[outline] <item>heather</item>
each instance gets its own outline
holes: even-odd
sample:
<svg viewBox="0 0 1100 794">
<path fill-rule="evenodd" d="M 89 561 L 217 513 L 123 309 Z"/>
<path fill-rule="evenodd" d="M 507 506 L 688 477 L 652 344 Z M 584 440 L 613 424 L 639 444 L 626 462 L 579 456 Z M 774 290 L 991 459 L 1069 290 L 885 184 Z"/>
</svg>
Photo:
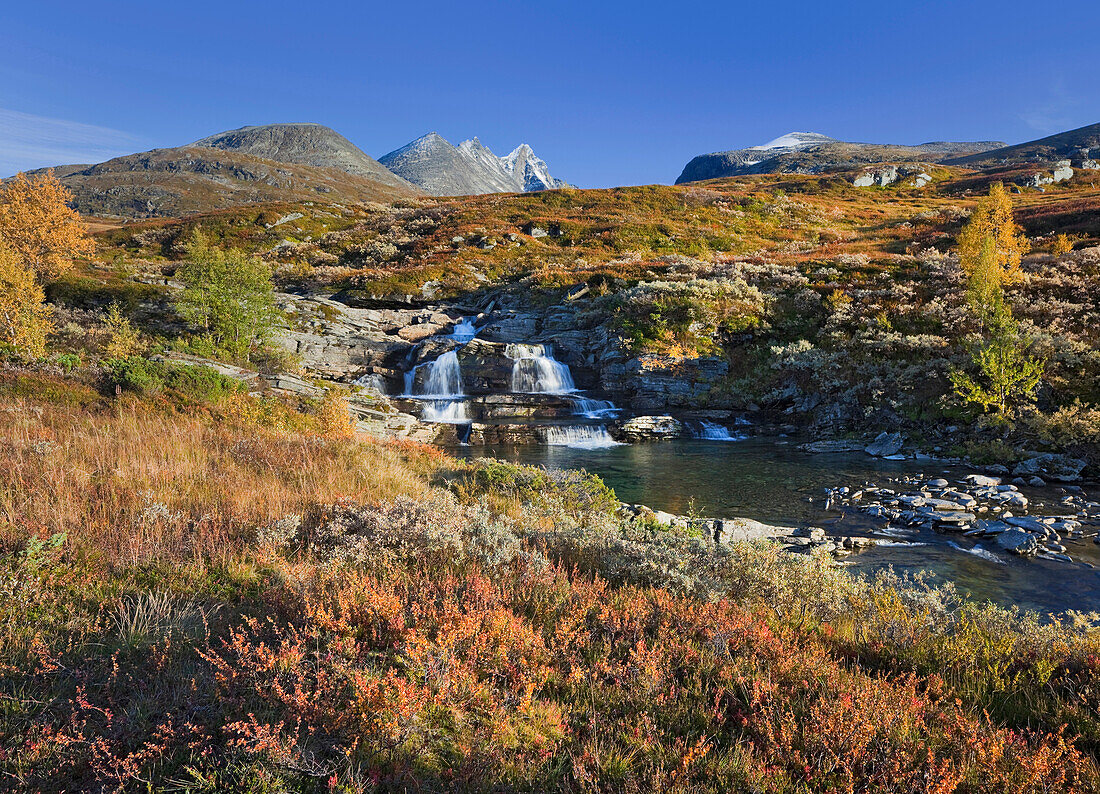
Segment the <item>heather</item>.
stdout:
<svg viewBox="0 0 1100 794">
<path fill-rule="evenodd" d="M 652 791 L 1087 791 L 1096 789 L 1098 636 L 1070 615 L 1057 622 L 968 602 L 948 587 L 884 575 L 872 582 L 854 578 L 822 559 L 785 555 L 768 546 L 715 546 L 708 538 L 623 518 L 605 487 L 591 476 L 490 462 L 463 463 L 413 443 L 358 441 L 331 432 L 314 409 L 259 407 L 257 397 L 215 394 L 184 411 L 164 394 L 140 399 L 95 388 L 94 372 L 8 369 L 1 470 L 3 531 L 2 766 L 7 785 L 18 790 Z M 40 396 L 45 386 L 73 398 L 63 405 Z"/>
</svg>

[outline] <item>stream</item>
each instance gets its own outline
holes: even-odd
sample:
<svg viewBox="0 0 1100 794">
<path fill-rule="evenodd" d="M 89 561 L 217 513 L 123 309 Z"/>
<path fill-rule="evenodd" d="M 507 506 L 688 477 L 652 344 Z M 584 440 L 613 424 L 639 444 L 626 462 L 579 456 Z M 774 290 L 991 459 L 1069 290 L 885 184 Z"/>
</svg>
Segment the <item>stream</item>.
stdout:
<svg viewBox="0 0 1100 794">
<path fill-rule="evenodd" d="M 977 599 L 1047 613 L 1069 610 L 1100 611 L 1100 547 L 1089 538 L 1066 543 L 1073 563 L 1054 559 L 1016 557 L 992 548 L 992 543 L 924 528 L 908 529 L 887 528 L 883 521 L 851 509 L 825 510 L 825 489 L 841 486 L 860 486 L 869 482 L 889 487 L 891 478 L 920 473 L 955 481 L 975 470 L 926 460 L 886 461 L 859 453 L 811 454 L 798 451 L 794 442 L 783 438 L 733 436 L 727 440 L 680 440 L 612 446 L 520 445 L 458 448 L 455 453 L 468 457 L 496 457 L 516 462 L 562 468 L 582 468 L 600 476 L 624 502 L 640 503 L 673 513 L 721 517 L 746 517 L 773 524 L 822 526 L 831 534 L 874 536 L 886 543 L 857 553 L 842 561 L 853 570 L 870 573 L 890 565 L 899 572 L 929 571 L 941 580 L 949 580 Z M 1036 510 L 1052 515 L 1065 512 L 1060 503 L 1064 492 L 1057 484 L 1041 488 L 1021 487 Z M 1085 494 L 1100 494 L 1100 484 L 1085 483 Z"/>
</svg>

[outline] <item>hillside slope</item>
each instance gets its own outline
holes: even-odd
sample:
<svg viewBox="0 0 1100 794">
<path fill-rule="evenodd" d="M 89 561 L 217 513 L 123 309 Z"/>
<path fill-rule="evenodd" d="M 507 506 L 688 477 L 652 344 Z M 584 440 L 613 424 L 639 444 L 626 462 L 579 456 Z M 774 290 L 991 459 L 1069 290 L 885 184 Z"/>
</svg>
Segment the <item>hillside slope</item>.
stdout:
<svg viewBox="0 0 1100 794">
<path fill-rule="evenodd" d="M 980 167 L 1052 162 L 1065 159 L 1071 160 L 1076 167 L 1089 160 L 1100 161 L 1100 123 L 1094 124 L 1027 142 L 943 161 L 948 164 Z"/>
<path fill-rule="evenodd" d="M 238 152 L 251 156 L 279 162 L 337 169 L 370 179 L 384 185 L 415 191 L 415 186 L 391 172 L 344 137 L 330 128 L 314 123 L 286 123 L 244 127 L 212 135 L 195 142 L 190 145 Z"/>
<path fill-rule="evenodd" d="M 73 206 L 84 215 L 118 218 L 176 217 L 260 202 L 321 200 L 331 202 L 391 201 L 416 195 L 416 189 L 399 184 L 388 184 L 337 169 L 271 161 L 239 152 L 192 146 L 183 146 L 128 155 L 93 165 L 68 165 L 52 169 L 74 196 Z"/>
</svg>

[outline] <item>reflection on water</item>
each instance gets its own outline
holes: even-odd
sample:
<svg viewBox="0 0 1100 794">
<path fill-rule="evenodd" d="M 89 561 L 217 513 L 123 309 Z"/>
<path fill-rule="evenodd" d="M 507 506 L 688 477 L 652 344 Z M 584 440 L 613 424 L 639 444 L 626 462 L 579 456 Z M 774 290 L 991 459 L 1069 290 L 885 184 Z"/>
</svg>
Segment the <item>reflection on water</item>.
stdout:
<svg viewBox="0 0 1100 794">
<path fill-rule="evenodd" d="M 922 545 L 887 544 L 847 558 L 853 569 L 871 571 L 890 565 L 901 572 L 928 570 L 953 581 L 976 597 L 1045 612 L 1075 609 L 1083 611 L 1100 610 L 1100 571 L 1081 565 L 1050 560 L 1013 558 L 993 550 L 989 540 L 980 545 L 959 535 L 941 535 L 929 530 L 898 531 L 858 512 L 825 512 L 823 491 L 828 487 L 872 482 L 885 486 L 889 477 L 922 472 L 954 479 L 972 471 L 928 461 L 883 461 L 861 454 L 807 455 L 781 440 L 755 438 L 736 443 L 676 441 L 592 449 L 533 445 L 462 450 L 461 455 L 498 457 L 519 462 L 565 468 L 584 468 L 602 477 L 621 499 L 684 515 L 693 509 L 698 514 L 721 517 L 745 517 L 776 524 L 809 524 L 825 527 L 830 533 L 871 535 L 896 540 L 911 540 Z M 1058 489 L 1023 489 L 1032 501 L 1032 511 L 1060 512 Z M 1090 540 L 1066 541 L 1071 557 L 1100 566 L 1100 548 Z"/>
</svg>

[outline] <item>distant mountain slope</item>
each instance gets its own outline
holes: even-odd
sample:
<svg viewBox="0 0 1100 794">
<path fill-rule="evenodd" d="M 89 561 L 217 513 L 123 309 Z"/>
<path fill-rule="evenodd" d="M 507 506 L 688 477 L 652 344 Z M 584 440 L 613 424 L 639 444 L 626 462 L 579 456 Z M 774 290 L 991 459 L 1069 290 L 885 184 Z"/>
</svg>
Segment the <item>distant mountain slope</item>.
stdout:
<svg viewBox="0 0 1100 794">
<path fill-rule="evenodd" d="M 1100 122 L 1032 141 L 947 160 L 946 164 L 984 167 L 1030 163 L 1044 163 L 1067 159 L 1071 160 L 1075 166 L 1086 160 L 1100 161 Z"/>
<path fill-rule="evenodd" d="M 417 189 L 400 184 L 386 183 L 335 168 L 312 166 L 264 159 L 240 152 L 194 146 L 151 150 L 118 158 L 94 165 L 67 165 L 51 169 L 73 193 L 75 208 L 83 214 L 119 218 L 175 217 L 264 201 L 386 202 L 417 195 Z"/>
<path fill-rule="evenodd" d="M 204 138 L 191 145 L 239 152 L 267 160 L 336 169 L 368 178 L 384 185 L 415 190 L 414 186 L 391 172 L 344 137 L 330 128 L 315 123 L 285 123 L 243 127 Z"/>
<path fill-rule="evenodd" d="M 832 169 L 886 162 L 940 161 L 946 155 L 968 154 L 1003 146 L 1003 142 L 988 141 L 976 142 L 931 142 L 914 146 L 847 142 L 810 132 L 791 132 L 763 145 L 697 156 L 688 163 L 677 180 L 676 184 L 740 175 L 774 173 L 819 173 Z"/>
<path fill-rule="evenodd" d="M 505 157 L 498 157 L 476 138 L 464 141 L 456 147 L 437 133 L 433 132 L 419 138 L 404 146 L 379 158 L 379 162 L 403 178 L 433 195 L 470 195 L 499 192 L 528 192 L 565 187 L 569 184 L 551 176 L 545 162 L 536 156 L 529 145 L 522 144 Z"/>
</svg>

